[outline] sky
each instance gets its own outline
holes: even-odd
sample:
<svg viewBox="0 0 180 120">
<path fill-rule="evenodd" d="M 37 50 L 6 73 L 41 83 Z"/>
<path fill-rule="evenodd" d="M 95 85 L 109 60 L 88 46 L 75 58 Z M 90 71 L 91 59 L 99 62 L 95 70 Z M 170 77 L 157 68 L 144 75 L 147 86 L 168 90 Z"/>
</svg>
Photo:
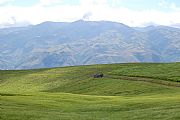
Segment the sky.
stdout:
<svg viewBox="0 0 180 120">
<path fill-rule="evenodd" d="M 101 20 L 118 22 L 123 23 L 127 25 L 135 27 L 137 26 L 160 25 L 165 25 L 180 24 L 180 0 L 0 0 L 0 25 L 3 26 L 17 24 L 38 24 L 46 21 L 63 22 L 71 22 L 82 19 L 88 21 L 101 21 Z"/>
</svg>

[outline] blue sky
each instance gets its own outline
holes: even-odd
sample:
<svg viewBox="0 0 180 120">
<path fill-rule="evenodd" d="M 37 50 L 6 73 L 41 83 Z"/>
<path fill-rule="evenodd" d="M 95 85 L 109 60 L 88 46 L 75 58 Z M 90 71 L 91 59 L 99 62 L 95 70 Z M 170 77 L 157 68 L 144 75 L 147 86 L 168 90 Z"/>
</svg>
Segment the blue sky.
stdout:
<svg viewBox="0 0 180 120">
<path fill-rule="evenodd" d="M 165 11 L 172 10 L 166 6 L 169 4 L 169 5 L 173 3 L 178 7 L 180 7 L 180 0 L 106 0 L 109 5 L 109 6 L 114 7 L 125 7 L 131 9 L 137 10 L 152 9 L 167 10 Z M 0 5 L 3 6 L 11 5 L 16 6 L 24 7 L 33 6 L 43 1 L 43 0 L 4 0 L 0 0 Z M 45 1 L 50 3 L 51 1 L 52 5 L 52 6 L 57 5 L 76 5 L 81 4 L 81 1 L 83 0 L 44 0 Z M 164 6 L 160 6 L 160 4 L 164 4 Z M 104 1 L 102 0 L 95 0 L 98 1 Z M 55 1 L 54 3 L 53 5 L 53 1 Z M 87 0 L 84 0 L 85 1 Z"/>
<path fill-rule="evenodd" d="M 124 23 L 131 26 L 144 26 L 151 23 L 156 24 L 168 25 L 173 24 L 180 23 L 180 0 L 0 0 L 0 25 L 9 23 L 10 24 L 16 24 L 22 22 L 28 22 L 32 24 L 37 24 L 46 21 L 74 21 L 80 19 L 85 15 L 89 15 L 86 20 L 98 21 L 99 20 L 106 20 L 120 22 Z"/>
</svg>

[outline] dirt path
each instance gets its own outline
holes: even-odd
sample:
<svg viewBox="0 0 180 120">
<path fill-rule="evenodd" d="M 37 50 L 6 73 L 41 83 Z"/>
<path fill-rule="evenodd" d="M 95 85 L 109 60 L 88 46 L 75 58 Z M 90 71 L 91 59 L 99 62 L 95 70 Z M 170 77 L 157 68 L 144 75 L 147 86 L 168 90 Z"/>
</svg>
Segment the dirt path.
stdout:
<svg viewBox="0 0 180 120">
<path fill-rule="evenodd" d="M 180 83 L 178 82 L 169 81 L 165 80 L 157 79 L 150 78 L 140 77 L 124 76 L 113 76 L 109 75 L 107 76 L 103 76 L 106 78 L 120 79 L 123 80 L 138 81 L 140 81 L 152 83 L 163 85 L 167 86 L 176 87 L 180 87 Z"/>
</svg>

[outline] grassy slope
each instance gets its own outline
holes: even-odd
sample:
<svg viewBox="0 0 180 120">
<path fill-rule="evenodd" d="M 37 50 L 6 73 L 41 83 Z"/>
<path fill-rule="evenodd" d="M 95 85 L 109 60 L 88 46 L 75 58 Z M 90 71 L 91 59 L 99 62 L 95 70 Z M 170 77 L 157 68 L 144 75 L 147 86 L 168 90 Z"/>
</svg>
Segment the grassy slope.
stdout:
<svg viewBox="0 0 180 120">
<path fill-rule="evenodd" d="M 180 119 L 180 88 L 173 85 L 179 85 L 180 77 L 180 63 L 162 64 L 122 64 L 100 65 L 59 68 L 34 70 L 18 71 L 0 71 L 0 111 L 0 119 L 44 119 L 42 120 L 49 119 L 91 119 L 140 119 Z M 96 73 L 100 71 L 105 74 L 105 78 L 99 79 L 95 79 L 90 76 Z"/>
</svg>

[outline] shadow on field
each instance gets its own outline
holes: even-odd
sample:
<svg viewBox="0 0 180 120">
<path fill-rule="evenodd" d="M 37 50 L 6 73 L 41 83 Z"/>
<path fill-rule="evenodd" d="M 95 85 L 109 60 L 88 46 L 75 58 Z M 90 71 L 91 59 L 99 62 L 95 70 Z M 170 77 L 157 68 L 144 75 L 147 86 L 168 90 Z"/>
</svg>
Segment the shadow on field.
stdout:
<svg viewBox="0 0 180 120">
<path fill-rule="evenodd" d="M 33 95 L 28 95 L 18 94 L 14 94 L 4 93 L 0 93 L 0 96 L 31 96 Z"/>
</svg>

